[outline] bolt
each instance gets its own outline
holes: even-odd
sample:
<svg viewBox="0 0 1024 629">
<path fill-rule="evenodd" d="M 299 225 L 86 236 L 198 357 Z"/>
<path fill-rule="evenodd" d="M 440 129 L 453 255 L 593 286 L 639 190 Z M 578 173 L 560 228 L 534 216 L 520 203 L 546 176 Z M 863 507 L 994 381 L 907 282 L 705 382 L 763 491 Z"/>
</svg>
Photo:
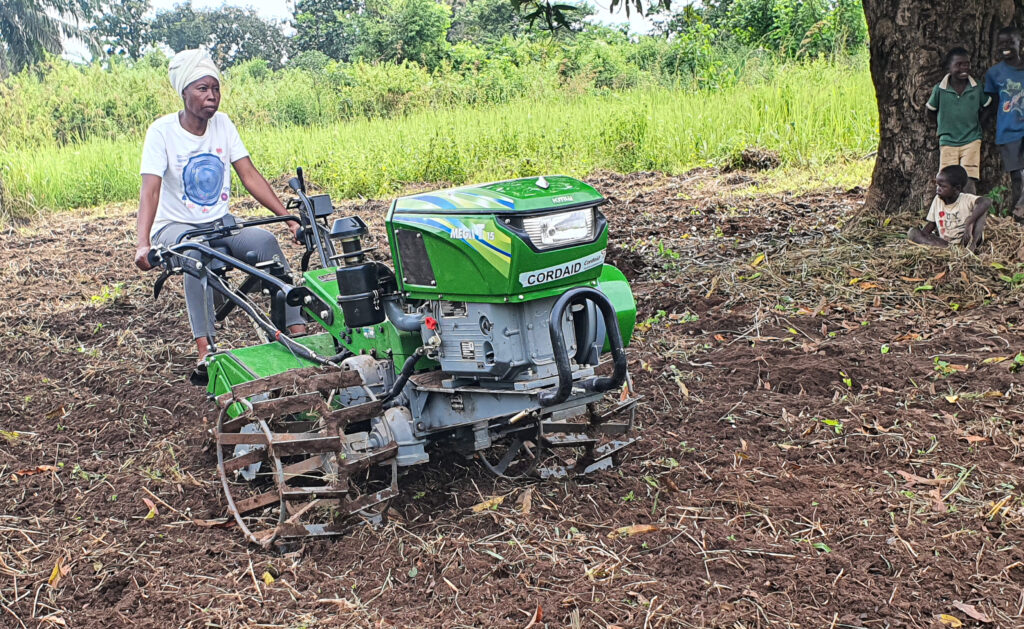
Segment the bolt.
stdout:
<svg viewBox="0 0 1024 629">
<path fill-rule="evenodd" d="M 304 303 L 308 305 L 308 304 L 312 303 L 312 296 L 308 295 L 307 294 L 304 298 Z"/>
<path fill-rule="evenodd" d="M 330 313 L 326 310 L 322 310 L 320 313 L 320 318 L 323 319 L 327 319 Z"/>
</svg>

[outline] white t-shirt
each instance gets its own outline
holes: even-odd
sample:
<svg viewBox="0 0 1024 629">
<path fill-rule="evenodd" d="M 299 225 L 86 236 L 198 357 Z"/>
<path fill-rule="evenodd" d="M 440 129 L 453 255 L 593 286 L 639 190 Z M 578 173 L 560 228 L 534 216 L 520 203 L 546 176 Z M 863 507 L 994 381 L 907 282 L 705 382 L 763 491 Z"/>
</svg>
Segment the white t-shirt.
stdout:
<svg viewBox="0 0 1024 629">
<path fill-rule="evenodd" d="M 192 224 L 214 221 L 228 213 L 231 181 L 231 164 L 249 155 L 234 124 L 226 114 L 218 112 L 209 120 L 205 134 L 197 137 L 180 126 L 177 113 L 169 114 L 158 119 L 148 128 L 143 147 L 140 173 L 160 176 L 162 180 L 159 201 L 150 236 L 155 235 L 162 227 L 172 222 Z"/>
<path fill-rule="evenodd" d="M 935 197 L 930 207 L 926 220 L 936 224 L 939 236 L 948 242 L 954 241 L 962 237 L 965 231 L 965 224 L 975 208 L 978 196 L 965 193 L 960 193 L 956 200 L 950 204 L 946 204 L 939 196 Z"/>
</svg>

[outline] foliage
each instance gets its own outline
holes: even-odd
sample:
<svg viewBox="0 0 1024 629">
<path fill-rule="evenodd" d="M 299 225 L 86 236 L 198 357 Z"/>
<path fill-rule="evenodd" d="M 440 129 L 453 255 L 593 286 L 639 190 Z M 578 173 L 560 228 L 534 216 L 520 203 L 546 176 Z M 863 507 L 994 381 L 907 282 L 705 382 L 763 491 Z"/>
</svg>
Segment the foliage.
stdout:
<svg viewBox="0 0 1024 629">
<path fill-rule="evenodd" d="M 100 45 L 104 55 L 124 55 L 135 61 L 141 57 L 144 49 L 153 43 L 151 32 L 152 23 L 145 17 L 150 8 L 150 0 L 108 0 L 94 4 L 94 25 L 89 29 Z"/>
<path fill-rule="evenodd" d="M 453 43 L 462 41 L 478 43 L 493 43 L 505 37 L 517 37 L 527 33 L 528 25 L 519 12 L 514 10 L 510 0 L 471 0 L 456 10 L 448 36 L 448 40 Z"/>
<path fill-rule="evenodd" d="M 62 50 L 62 37 L 78 37 L 92 41 L 79 25 L 89 13 L 89 0 L 4 0 L 0 5 L 0 76 L 19 71 L 29 65 L 43 61 L 47 53 L 56 54 Z"/>
<path fill-rule="evenodd" d="M 164 43 L 175 51 L 201 47 L 208 48 L 218 66 L 225 68 L 237 63 L 253 59 L 264 59 L 276 68 L 281 66 L 287 50 L 287 39 L 279 25 L 260 18 L 254 10 L 225 6 L 217 10 L 196 10 L 188 3 L 176 5 L 173 10 L 157 14 L 152 23 L 152 41 Z"/>
<path fill-rule="evenodd" d="M 352 0 L 300 0 L 296 3 L 294 24 L 296 32 L 291 41 L 292 51 L 296 53 L 311 52 L 315 51 L 337 60 L 349 60 L 358 40 L 358 31 L 357 14 L 362 11 L 363 5 Z"/>
<path fill-rule="evenodd" d="M 448 46 L 447 33 L 451 25 L 450 10 L 447 6 L 431 0 L 368 0 L 366 7 L 366 12 L 360 19 L 360 36 L 354 54 L 368 61 L 415 61 L 429 68 L 435 67 L 442 59 Z"/>
<path fill-rule="evenodd" d="M 564 3 L 552 4 L 551 0 L 511 0 L 511 4 L 522 17 L 529 27 L 549 32 L 564 31 L 577 31 L 583 29 L 583 19 L 593 14 L 593 9 L 585 3 L 576 4 Z"/>
<path fill-rule="evenodd" d="M 736 37 L 741 43 L 769 47 L 790 56 L 810 56 L 863 46 L 866 41 L 867 31 L 861 0 L 718 0 L 708 15 L 712 26 L 723 29 Z"/>
<path fill-rule="evenodd" d="M 746 146 L 776 151 L 783 166 L 815 167 L 860 158 L 877 144 L 877 110 L 867 64 L 786 64 L 754 68 L 731 86 L 712 91 L 695 89 L 689 82 L 676 88 L 650 85 L 625 92 L 594 90 L 581 94 L 541 87 L 531 88 L 530 97 L 499 104 L 462 105 L 457 83 L 445 85 L 447 97 L 423 87 L 432 77 L 417 65 L 340 64 L 333 61 L 321 72 L 330 84 L 352 83 L 343 92 L 365 100 L 365 106 L 404 107 L 407 115 L 386 120 L 355 119 L 331 123 L 330 92 L 323 92 L 319 114 L 313 89 L 318 80 L 298 69 L 286 69 L 259 79 L 247 65 L 234 68 L 226 81 L 225 109 L 239 122 L 242 136 L 258 167 L 270 177 L 293 171 L 295 164 L 315 165 L 315 179 L 337 197 L 388 195 L 411 181 L 459 183 L 554 172 L 582 175 L 600 167 L 626 171 L 653 169 L 674 173 L 726 160 Z M 14 146 L 0 155 L 0 167 L 12 212 L 21 213 L 44 209 L 63 209 L 138 198 L 139 135 L 93 140 L 63 146 Z M 280 109 L 269 111 L 248 101 L 256 94 L 272 96 Z M 325 121 L 309 129 L 289 122 L 318 119 Z M 417 112 L 409 103 L 428 103 L 429 109 Z M 117 75 L 126 82 L 131 73 L 124 70 Z"/>
</svg>

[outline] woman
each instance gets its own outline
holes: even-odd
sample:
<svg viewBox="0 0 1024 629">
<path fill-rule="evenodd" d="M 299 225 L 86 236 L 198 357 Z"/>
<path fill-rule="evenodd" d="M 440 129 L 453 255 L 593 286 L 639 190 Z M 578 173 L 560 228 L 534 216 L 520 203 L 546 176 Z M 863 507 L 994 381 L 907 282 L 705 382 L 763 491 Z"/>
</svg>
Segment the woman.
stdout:
<svg viewBox="0 0 1024 629">
<path fill-rule="evenodd" d="M 208 225 L 228 214 L 232 166 L 249 194 L 276 215 L 287 215 L 286 210 L 266 180 L 255 168 L 234 125 L 226 114 L 218 112 L 220 101 L 220 74 L 207 51 L 187 50 L 174 55 L 169 64 L 170 82 L 183 99 L 184 110 L 158 118 L 149 128 L 145 138 L 140 170 L 142 179 L 138 218 L 138 236 L 135 263 L 142 270 L 149 270 L 147 255 L 153 244 L 172 245 L 183 232 Z M 214 337 L 213 289 L 207 288 L 205 296 L 199 279 L 184 275 L 185 300 L 200 362 L 191 380 L 201 383 L 206 377 L 205 357 L 210 351 L 208 340 Z M 249 227 L 222 241 L 236 258 L 255 250 L 260 262 L 278 258 L 287 267 L 287 262 L 275 237 L 263 229 Z M 305 330 L 299 307 L 292 307 L 287 310 L 286 323 L 291 334 L 303 334 Z M 288 225 L 294 237 L 299 227 L 298 223 L 289 220 Z"/>
</svg>

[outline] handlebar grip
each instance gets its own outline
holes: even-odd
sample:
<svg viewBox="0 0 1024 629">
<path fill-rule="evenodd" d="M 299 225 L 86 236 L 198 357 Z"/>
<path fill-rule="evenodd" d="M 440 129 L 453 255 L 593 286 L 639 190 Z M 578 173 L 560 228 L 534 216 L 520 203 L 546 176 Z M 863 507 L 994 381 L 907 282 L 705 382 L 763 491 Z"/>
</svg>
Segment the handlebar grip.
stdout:
<svg viewBox="0 0 1024 629">
<path fill-rule="evenodd" d="M 151 268 L 158 266 L 162 261 L 162 257 L 159 251 L 152 249 L 147 253 L 146 259 L 148 263 Z"/>
<path fill-rule="evenodd" d="M 296 193 L 300 192 L 301 188 L 301 184 L 298 178 L 293 177 L 289 180 L 288 184 L 291 189 Z"/>
</svg>

